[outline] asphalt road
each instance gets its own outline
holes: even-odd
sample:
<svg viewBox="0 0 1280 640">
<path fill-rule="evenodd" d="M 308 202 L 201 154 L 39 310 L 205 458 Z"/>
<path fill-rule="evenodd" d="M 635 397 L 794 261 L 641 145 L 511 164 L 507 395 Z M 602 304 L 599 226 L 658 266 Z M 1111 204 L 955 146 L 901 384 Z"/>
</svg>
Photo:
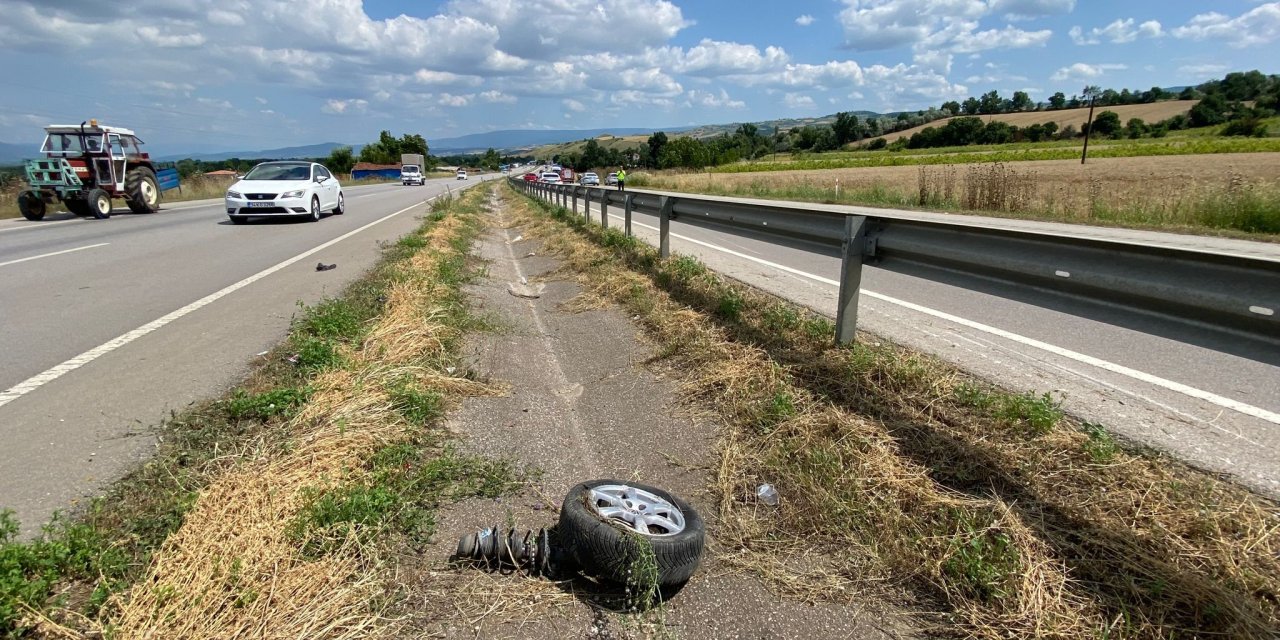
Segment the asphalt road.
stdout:
<svg viewBox="0 0 1280 640">
<path fill-rule="evenodd" d="M 0 391 L 0 509 L 13 509 L 29 534 L 59 509 L 70 508 L 155 449 L 150 426 L 199 399 L 215 396 L 242 379 L 257 354 L 281 341 L 300 303 L 312 303 L 337 293 L 373 265 L 381 253 L 380 243 L 394 241 L 417 226 L 432 197 L 482 182 L 480 175 L 467 182 L 435 179 L 422 186 L 379 185 L 346 188 L 346 215 L 328 215 L 318 222 L 267 220 L 232 226 L 220 200 L 168 205 L 156 214 L 136 215 L 119 206 L 108 221 L 53 215 L 38 224 L 22 220 L 0 221 Z M 316 262 L 336 263 L 338 268 L 317 273 Z"/>
<path fill-rule="evenodd" d="M 1127 439 L 1171 453 L 1199 467 L 1226 474 L 1263 493 L 1280 497 L 1280 341 L 1265 341 L 1127 311 L 1048 291 L 1023 289 L 1001 281 L 971 278 L 947 271 L 921 267 L 890 270 L 868 266 L 863 271 L 859 316 L 860 329 L 935 355 L 1014 390 L 1054 394 L 1073 415 L 1102 424 Z M 840 258 L 829 249 L 805 243 L 789 243 L 686 224 L 678 218 L 672 222 L 672 251 L 697 257 L 717 271 L 829 315 L 835 316 Z M 1072 232 L 1148 244 L 1160 244 L 1248 254 L 1280 261 L 1280 244 L 1104 228 L 1056 225 Z M 633 233 L 656 246 L 658 220 L 638 213 L 633 219 Z M 995 226 L 1024 227 L 1038 223 L 965 217 Z M 901 211 L 894 214 L 920 218 L 951 215 Z M 610 225 L 621 226 L 621 210 L 610 208 Z M 599 210 L 593 206 L 593 219 L 599 224 Z"/>
</svg>

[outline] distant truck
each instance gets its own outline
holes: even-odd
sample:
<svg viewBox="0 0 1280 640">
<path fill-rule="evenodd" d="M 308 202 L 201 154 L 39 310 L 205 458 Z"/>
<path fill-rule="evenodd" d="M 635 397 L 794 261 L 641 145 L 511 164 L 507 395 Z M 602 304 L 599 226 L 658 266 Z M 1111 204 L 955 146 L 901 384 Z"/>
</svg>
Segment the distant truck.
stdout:
<svg viewBox="0 0 1280 640">
<path fill-rule="evenodd" d="M 572 168 L 562 167 L 559 171 L 561 178 L 561 184 L 574 184 L 576 180 L 576 175 Z"/>
<path fill-rule="evenodd" d="M 401 175 L 402 185 L 406 185 L 415 184 L 420 186 L 425 184 L 425 178 L 423 170 L 425 160 L 423 154 L 402 154 L 401 167 Z"/>
</svg>

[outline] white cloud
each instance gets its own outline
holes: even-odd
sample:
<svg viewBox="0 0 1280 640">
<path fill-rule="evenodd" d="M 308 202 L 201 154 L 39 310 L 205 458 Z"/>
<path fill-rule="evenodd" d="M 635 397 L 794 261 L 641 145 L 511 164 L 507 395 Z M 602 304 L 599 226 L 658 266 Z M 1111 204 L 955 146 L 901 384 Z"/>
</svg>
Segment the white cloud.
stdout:
<svg viewBox="0 0 1280 640">
<path fill-rule="evenodd" d="M 339 115 L 347 114 L 349 112 L 362 112 L 367 108 L 368 102 L 362 99 L 354 99 L 344 100 L 330 99 L 321 107 L 321 111 L 328 114 Z"/>
<path fill-rule="evenodd" d="M 454 0 L 447 5 L 447 15 L 464 16 L 495 26 L 500 35 L 496 43 L 497 50 L 516 57 L 544 61 L 558 59 L 566 55 L 605 51 L 621 53 L 638 53 L 649 47 L 662 45 L 691 23 L 685 20 L 679 8 L 666 0 L 546 0 L 538 2 L 519 2 L 512 0 Z"/>
<path fill-rule="evenodd" d="M 162 48 L 183 48 L 198 47 L 204 44 L 206 40 L 204 35 L 197 33 L 171 34 L 162 33 L 159 28 L 152 26 L 141 26 L 135 30 L 136 35 L 146 44 Z"/>
<path fill-rule="evenodd" d="M 513 96 L 507 95 L 500 91 L 494 90 L 486 91 L 479 94 L 480 99 L 489 103 L 516 104 L 517 98 Z"/>
<path fill-rule="evenodd" d="M 468 105 L 475 96 L 471 94 L 463 95 L 456 95 L 448 93 L 442 93 L 439 97 L 437 103 L 443 106 L 454 107 L 463 107 Z"/>
<path fill-rule="evenodd" d="M 1090 80 L 1101 76 L 1110 71 L 1128 69 L 1127 65 L 1115 63 L 1105 63 L 1093 65 L 1084 63 L 1076 63 L 1066 67 L 1060 68 L 1051 76 L 1051 80 L 1060 82 L 1067 80 Z"/>
<path fill-rule="evenodd" d="M 810 108 L 815 105 L 814 100 L 810 97 L 806 95 L 795 93 L 786 93 L 784 97 L 784 104 L 790 109 L 797 109 L 795 110 Z"/>
<path fill-rule="evenodd" d="M 795 23 L 800 26 L 808 26 L 813 24 L 814 20 L 813 16 L 807 14 L 803 14 L 795 19 Z"/>
<path fill-rule="evenodd" d="M 1121 44 L 1133 42 L 1140 36 L 1151 38 L 1157 38 L 1163 36 L 1163 31 L 1161 23 L 1155 20 L 1148 20 L 1135 27 L 1135 19 L 1129 18 L 1116 20 L 1104 27 L 1091 29 L 1087 36 L 1080 26 L 1071 27 L 1068 34 L 1076 45 L 1095 45 L 1105 40 L 1115 44 Z"/>
<path fill-rule="evenodd" d="M 859 50 L 889 49 L 910 45 L 918 51 L 966 53 L 1005 48 L 1019 48 L 1044 45 L 1053 33 L 1049 30 L 1027 31 L 1008 25 L 1003 28 L 980 31 L 980 19 L 993 13 L 993 7 L 982 0 L 843 0 L 847 6 L 839 15 L 844 30 L 846 46 Z M 1035 3 L 1022 2 L 1012 8 L 1030 11 Z"/>
<path fill-rule="evenodd" d="M 1270 43 L 1280 38 L 1280 2 L 1271 2 L 1257 7 L 1234 18 L 1215 12 L 1196 15 L 1184 26 L 1175 28 L 1170 31 L 1175 38 L 1197 40 L 1212 39 L 1225 41 L 1231 46 L 1237 48 Z"/>
<path fill-rule="evenodd" d="M 584 112 L 586 109 L 585 105 L 577 100 L 571 99 L 565 99 L 561 102 L 567 110 L 574 112 Z"/>
<path fill-rule="evenodd" d="M 429 85 L 447 85 L 478 86 L 485 81 L 482 77 L 471 75 L 463 75 L 445 71 L 439 71 L 424 69 L 418 69 L 413 76 L 418 83 Z"/>
<path fill-rule="evenodd" d="M 991 0 L 990 9 L 992 13 L 1003 15 L 1010 19 L 1017 20 L 1032 19 L 1052 15 L 1070 14 L 1075 8 L 1076 0 Z"/>
<path fill-rule="evenodd" d="M 739 73 L 753 73 L 780 67 L 788 61 L 788 56 L 783 48 L 770 46 L 765 49 L 763 53 L 753 45 L 703 39 L 700 43 L 682 54 L 673 66 L 677 72 L 698 75 L 716 76 Z"/>
<path fill-rule="evenodd" d="M 262 105 L 268 104 L 269 101 L 267 99 L 260 97 L 255 97 L 255 101 L 256 101 L 260 104 L 264 104 Z"/>
<path fill-rule="evenodd" d="M 210 10 L 207 16 L 208 22 L 215 25 L 239 27 L 245 24 L 244 18 L 239 14 L 230 11 L 218 9 Z"/>
<path fill-rule="evenodd" d="M 688 99 L 686 105 L 708 108 L 725 109 L 742 109 L 746 107 L 745 102 L 732 99 L 724 89 L 720 89 L 718 93 L 695 90 L 690 90 L 687 94 Z"/>
</svg>

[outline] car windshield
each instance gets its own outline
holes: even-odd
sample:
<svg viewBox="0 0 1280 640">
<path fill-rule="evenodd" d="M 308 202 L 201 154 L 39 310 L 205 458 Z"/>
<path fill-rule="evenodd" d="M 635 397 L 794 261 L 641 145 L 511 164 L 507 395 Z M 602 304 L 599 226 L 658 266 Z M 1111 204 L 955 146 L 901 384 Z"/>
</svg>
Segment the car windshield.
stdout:
<svg viewBox="0 0 1280 640">
<path fill-rule="evenodd" d="M 262 164 L 255 167 L 245 176 L 243 180 L 309 180 L 311 173 L 310 165 L 304 164 Z"/>
<path fill-rule="evenodd" d="M 408 172 L 410 173 L 417 172 L 419 169 L 417 165 L 404 165 L 402 168 L 402 172 Z"/>
</svg>

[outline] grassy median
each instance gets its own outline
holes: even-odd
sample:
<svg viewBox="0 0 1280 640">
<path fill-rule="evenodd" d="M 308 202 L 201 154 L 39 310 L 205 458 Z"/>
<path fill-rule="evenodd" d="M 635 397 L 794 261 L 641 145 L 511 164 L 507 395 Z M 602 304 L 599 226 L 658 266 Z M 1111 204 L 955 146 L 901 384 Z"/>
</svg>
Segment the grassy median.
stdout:
<svg viewBox="0 0 1280 640">
<path fill-rule="evenodd" d="M 437 199 L 420 230 L 387 247 L 381 264 L 339 296 L 303 310 L 285 343 L 270 352 L 249 380 L 225 396 L 175 416 L 159 429 L 160 452 L 79 516 L 54 522 L 39 541 L 17 542 L 9 519 L 0 519 L 0 635 L 15 637 L 79 633 L 159 637 L 362 637 L 384 624 L 377 614 L 393 590 L 384 577 L 393 551 L 416 548 L 432 534 L 436 507 L 469 496 L 497 496 L 518 485 L 522 473 L 507 461 L 485 459 L 456 452 L 439 424 L 444 411 L 462 396 L 491 392 L 459 370 L 456 351 L 464 331 L 484 327 L 467 309 L 460 288 L 474 273 L 467 256 L 487 190 L 479 187 L 454 200 Z"/>
<path fill-rule="evenodd" d="M 720 497 L 716 538 L 730 550 L 727 561 L 754 569 L 789 597 L 853 603 L 875 595 L 911 603 L 937 634 L 982 638 L 1039 637 L 1151 638 L 1196 637 L 1271 638 L 1280 624 L 1280 509 L 1273 503 L 1221 479 L 1113 440 L 1104 425 L 1082 423 L 1064 414 L 1049 394 L 1013 394 L 971 377 L 936 359 L 864 335 L 853 346 L 833 346 L 831 321 L 716 274 L 687 256 L 660 261 L 655 250 L 615 231 L 585 225 L 578 216 L 509 192 L 510 206 L 524 211 L 524 225 L 567 263 L 564 273 L 581 281 L 590 298 L 624 305 L 661 347 L 658 363 L 682 378 L 685 401 L 720 417 L 723 423 L 715 490 Z M 780 508 L 768 508 L 752 499 L 756 486 L 773 483 L 782 495 Z"/>
</svg>

